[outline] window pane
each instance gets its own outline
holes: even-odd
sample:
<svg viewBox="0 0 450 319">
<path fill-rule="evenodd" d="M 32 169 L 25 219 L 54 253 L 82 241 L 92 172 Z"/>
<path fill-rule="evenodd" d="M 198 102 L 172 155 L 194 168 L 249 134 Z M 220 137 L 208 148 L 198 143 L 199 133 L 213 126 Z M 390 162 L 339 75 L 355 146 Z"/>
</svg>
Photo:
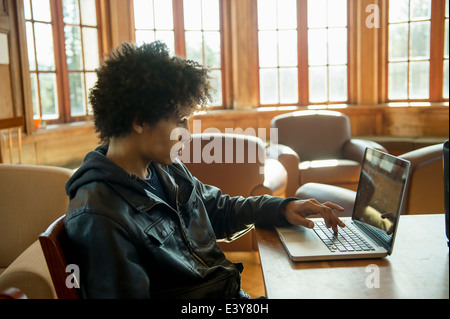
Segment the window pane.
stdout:
<svg viewBox="0 0 450 319">
<path fill-rule="evenodd" d="M 311 28 L 315 28 L 326 27 L 327 25 L 327 15 L 324 11 L 325 8 L 327 8 L 327 0 L 308 0 L 307 4 L 308 12 L 308 27 Z"/>
<path fill-rule="evenodd" d="M 308 57 L 309 61 L 309 65 L 326 65 L 328 61 L 327 60 L 327 33 L 326 29 L 310 29 L 308 32 L 308 50 L 309 54 Z"/>
<path fill-rule="evenodd" d="M 97 76 L 95 72 L 86 72 L 85 76 L 86 78 L 86 92 L 89 92 L 91 88 L 93 88 L 97 80 Z M 89 100 L 88 101 L 88 114 L 93 114 L 92 107 L 92 106 Z"/>
<path fill-rule="evenodd" d="M 31 9 L 31 5 L 30 0 L 23 0 L 24 8 L 24 15 L 26 20 L 31 20 L 32 18 Z"/>
<path fill-rule="evenodd" d="M 280 0 L 277 2 L 278 6 L 278 29 L 297 29 L 297 16 L 296 12 L 297 12 L 296 0 Z"/>
<path fill-rule="evenodd" d="M 97 26 L 96 5 L 95 0 L 82 0 L 80 1 L 81 11 L 81 21 L 82 25 L 93 26 Z"/>
<path fill-rule="evenodd" d="M 431 0 L 411 0 L 410 17 L 411 20 L 419 20 L 430 19 L 431 17 Z"/>
<path fill-rule="evenodd" d="M 150 43 L 155 41 L 155 33 L 154 31 L 142 30 L 136 30 L 136 42 L 141 44 L 144 43 Z"/>
<path fill-rule="evenodd" d="M 83 73 L 69 73 L 70 100 L 71 104 L 71 116 L 78 116 L 86 114 L 85 97 L 85 90 Z"/>
<path fill-rule="evenodd" d="M 63 19 L 64 23 L 69 24 L 80 24 L 79 11 L 78 4 L 78 0 L 63 0 Z"/>
<path fill-rule="evenodd" d="M 37 21 L 50 22 L 51 22 L 51 16 L 50 5 L 49 0 L 32 0 L 32 5 L 33 19 Z"/>
<path fill-rule="evenodd" d="M 202 14 L 201 0 L 184 0 L 184 18 L 185 30 L 201 30 L 202 28 L 202 22 L 201 24 L 202 19 L 201 12 Z"/>
<path fill-rule="evenodd" d="M 153 0 L 134 0 L 134 9 L 135 29 L 154 29 L 153 10 Z"/>
<path fill-rule="evenodd" d="M 335 28 L 333 29 L 328 29 L 328 64 L 347 64 L 347 28 Z"/>
<path fill-rule="evenodd" d="M 327 67 L 309 67 L 309 98 L 310 102 L 323 102 L 327 101 L 328 97 L 327 90 L 328 92 L 327 83 Z"/>
<path fill-rule="evenodd" d="M 198 63 L 203 64 L 202 39 L 202 32 L 200 31 L 186 31 L 185 33 L 186 45 L 186 57 L 191 60 L 197 61 Z"/>
<path fill-rule="evenodd" d="M 337 102 L 338 101 L 347 101 L 347 66 L 330 66 L 329 69 L 329 100 Z"/>
<path fill-rule="evenodd" d="M 446 19 L 445 24 L 445 35 L 444 42 L 445 40 L 444 49 L 444 56 L 445 58 L 449 58 L 449 21 L 450 20 Z"/>
<path fill-rule="evenodd" d="M 219 6 L 219 0 L 204 0 L 202 1 L 203 11 L 202 19 L 203 23 L 203 30 L 219 31 L 220 29 L 220 19 L 219 15 L 220 11 Z"/>
<path fill-rule="evenodd" d="M 40 116 L 39 103 L 38 89 L 37 82 L 37 76 L 34 72 L 30 74 L 31 91 L 33 110 L 33 117 L 35 118 L 39 118 Z"/>
<path fill-rule="evenodd" d="M 80 27 L 65 26 L 64 30 L 65 34 L 65 47 L 66 51 L 67 61 L 68 70 L 81 70 L 83 69 L 81 49 L 81 42 Z"/>
<path fill-rule="evenodd" d="M 28 55 L 29 67 L 30 71 L 35 71 L 36 69 L 36 61 L 34 49 L 34 41 L 33 28 L 33 24 L 30 22 L 26 22 L 26 29 L 27 45 Z"/>
<path fill-rule="evenodd" d="M 221 68 L 221 53 L 220 55 L 221 50 L 220 41 L 220 32 L 204 32 L 205 52 L 205 65 L 208 67 L 217 68 Z"/>
<path fill-rule="evenodd" d="M 404 22 L 409 20 L 409 0 L 391 0 L 393 1 L 389 1 L 389 21 L 390 23 L 399 22 Z"/>
<path fill-rule="evenodd" d="M 211 84 L 214 89 L 217 91 L 213 93 L 213 100 L 211 104 L 213 106 L 222 105 L 222 79 L 221 77 L 222 75 L 220 70 L 213 70 L 210 72 L 211 78 Z"/>
<path fill-rule="evenodd" d="M 410 99 L 429 99 L 429 61 L 422 61 L 420 62 L 411 62 L 410 67 Z"/>
<path fill-rule="evenodd" d="M 155 34 L 155 40 L 158 40 L 164 43 L 168 46 L 171 55 L 172 54 L 173 55 L 175 51 L 174 44 L 174 32 L 172 31 L 156 31 Z"/>
<path fill-rule="evenodd" d="M 261 104 L 278 104 L 278 78 L 277 69 L 260 69 L 260 100 Z"/>
<path fill-rule="evenodd" d="M 273 30 L 277 29 L 277 20 L 275 15 L 273 14 L 277 12 L 277 6 L 276 1 L 270 0 L 258 0 L 257 6 L 258 8 L 258 28 L 261 30 Z"/>
<path fill-rule="evenodd" d="M 447 99 L 449 98 L 449 60 L 445 60 L 444 63 L 444 78 L 443 93 L 443 97 Z"/>
<path fill-rule="evenodd" d="M 397 24 L 389 26 L 389 61 L 408 60 L 408 24 Z M 391 4 L 394 1 L 390 1 Z"/>
<path fill-rule="evenodd" d="M 277 39 L 277 31 L 259 31 L 259 63 L 260 67 L 273 67 L 278 65 L 277 56 L 278 58 L 277 49 L 278 44 Z"/>
<path fill-rule="evenodd" d="M 389 99 L 408 99 L 408 91 L 407 87 L 408 79 L 408 63 L 389 63 Z"/>
<path fill-rule="evenodd" d="M 280 103 L 298 103 L 298 73 L 297 68 L 279 68 L 280 80 Z"/>
<path fill-rule="evenodd" d="M 278 47 L 279 55 L 279 66 L 297 66 L 298 62 L 297 55 L 297 31 L 280 31 L 278 34 L 279 38 L 278 41 L 279 49 Z"/>
<path fill-rule="evenodd" d="M 154 0 L 154 11 L 158 14 L 155 14 L 155 28 L 157 29 L 161 29 L 172 30 L 173 28 L 173 16 L 172 1 L 162 0 Z"/>
<path fill-rule="evenodd" d="M 419 22 L 411 23 L 411 44 L 410 59 L 428 59 L 430 56 L 430 24 L 429 20 L 424 22 Z"/>
<path fill-rule="evenodd" d="M 57 98 L 56 79 L 56 75 L 52 73 L 40 73 L 39 75 L 40 93 L 42 109 L 42 119 L 57 119 L 59 116 Z"/>
<path fill-rule="evenodd" d="M 328 26 L 331 27 L 346 27 L 347 25 L 347 0 L 328 0 Z"/>
<path fill-rule="evenodd" d="M 36 48 L 37 55 L 38 69 L 41 71 L 51 71 L 55 70 L 55 64 L 53 46 L 53 37 L 51 25 L 47 24 L 36 23 L 34 24 L 35 28 Z"/>
<path fill-rule="evenodd" d="M 97 29 L 93 28 L 83 28 L 82 32 L 83 32 L 84 59 L 85 65 L 85 70 L 94 70 L 99 67 L 99 59 L 98 36 Z"/>
</svg>

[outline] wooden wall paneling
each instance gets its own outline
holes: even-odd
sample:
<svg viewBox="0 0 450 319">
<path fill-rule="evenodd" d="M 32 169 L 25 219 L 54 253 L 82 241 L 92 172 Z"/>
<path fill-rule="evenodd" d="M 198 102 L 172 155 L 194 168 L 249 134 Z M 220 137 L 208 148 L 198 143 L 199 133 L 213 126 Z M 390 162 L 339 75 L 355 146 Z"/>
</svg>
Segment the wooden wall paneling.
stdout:
<svg viewBox="0 0 450 319">
<path fill-rule="evenodd" d="M 430 89 L 430 97 L 431 101 L 442 101 L 443 73 L 443 57 L 444 47 L 445 25 L 443 22 L 445 21 L 445 0 L 434 0 L 432 5 L 431 20 L 431 43 L 433 43 L 430 49 L 430 81 L 429 85 Z"/>
<path fill-rule="evenodd" d="M 109 6 L 111 33 L 111 42 L 112 48 L 118 47 L 121 43 L 126 42 L 132 42 L 135 38 L 134 34 L 134 30 L 132 22 L 133 13 L 132 12 L 133 4 L 132 0 L 110 0 Z"/>
<path fill-rule="evenodd" d="M 257 33 L 255 29 L 256 25 L 257 17 L 256 0 L 230 0 L 231 8 L 231 13 L 232 60 L 233 84 L 234 100 L 232 103 L 235 109 L 255 108 L 258 104 L 259 89 L 258 76 L 254 74 L 258 69 Z M 246 33 L 241 31 L 246 29 Z"/>
<path fill-rule="evenodd" d="M 356 59 L 356 104 L 372 105 L 378 103 L 378 38 L 379 28 L 368 27 L 366 20 L 369 13 L 365 12 L 367 7 L 374 4 L 379 6 L 379 1 L 369 0 L 362 0 L 358 1 L 354 1 L 356 16 L 355 26 L 353 24 L 354 31 L 356 34 L 356 46 L 357 50 Z"/>
<path fill-rule="evenodd" d="M 0 117 L 4 118 L 24 116 L 23 105 L 21 79 L 18 41 L 16 15 L 16 1 L 8 0 L 0 0 L 2 4 L 0 8 L 0 44 L 2 47 L 0 53 L 3 57 L 0 57 L 0 80 L 2 84 L 0 87 Z"/>
<path fill-rule="evenodd" d="M 14 110 L 12 93 L 10 65 L 8 64 L 0 64 L 0 84 L 1 82 L 0 89 L 0 119 L 10 118 L 14 116 Z M 0 33 L 0 42 L 2 41 L 1 39 L 4 34 Z"/>
</svg>

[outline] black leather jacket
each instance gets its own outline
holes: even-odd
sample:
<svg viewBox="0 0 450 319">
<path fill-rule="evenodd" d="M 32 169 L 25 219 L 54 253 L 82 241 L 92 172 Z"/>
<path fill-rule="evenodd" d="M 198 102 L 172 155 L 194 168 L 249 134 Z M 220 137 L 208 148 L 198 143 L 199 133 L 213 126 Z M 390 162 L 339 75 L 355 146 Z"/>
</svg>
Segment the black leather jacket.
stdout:
<svg viewBox="0 0 450 319">
<path fill-rule="evenodd" d="M 105 157 L 107 148 L 103 146 L 88 153 L 82 165 L 67 183 L 66 190 L 71 200 L 65 221 L 65 225 L 69 240 L 69 262 L 77 264 L 80 270 L 80 281 L 81 295 L 86 298 L 239 298 L 241 268 L 227 260 L 216 241 L 221 240 L 233 240 L 251 229 L 254 223 L 273 225 L 287 223 L 279 212 L 285 201 L 280 198 L 264 196 L 246 198 L 223 195 L 218 188 L 203 184 L 192 175 L 180 161 L 166 167 L 152 162 L 170 202 L 164 202 L 143 188 L 135 175 L 131 175 Z"/>
</svg>

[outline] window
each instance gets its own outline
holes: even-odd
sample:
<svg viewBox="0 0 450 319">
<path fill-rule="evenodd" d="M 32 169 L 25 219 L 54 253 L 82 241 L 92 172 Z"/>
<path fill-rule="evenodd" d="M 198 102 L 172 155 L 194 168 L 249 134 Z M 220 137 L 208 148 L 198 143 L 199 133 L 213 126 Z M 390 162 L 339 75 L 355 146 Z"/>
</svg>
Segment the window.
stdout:
<svg viewBox="0 0 450 319">
<path fill-rule="evenodd" d="M 136 41 L 138 44 L 147 42 L 150 43 L 159 40 L 165 43 L 174 55 L 175 51 L 175 45 L 173 8 L 172 1 L 162 0 L 134 0 L 134 9 L 135 29 Z M 159 14 L 155 14 L 156 11 Z"/>
<path fill-rule="evenodd" d="M 96 0 L 65 0 L 61 1 L 49 0 L 23 0 L 26 25 L 27 44 L 34 118 L 40 118 L 50 123 L 70 122 L 79 119 L 85 119 L 91 112 L 88 101 L 88 92 L 96 80 L 95 70 L 99 65 L 100 56 Z"/>
<path fill-rule="evenodd" d="M 298 93 L 298 69 L 297 36 L 297 5 L 296 0 L 258 0 L 258 33 L 259 55 L 260 100 L 260 104 L 297 104 L 299 100 Z"/>
<path fill-rule="evenodd" d="M 347 11 L 347 0 L 308 0 L 308 48 L 309 70 L 309 103 L 343 102 L 347 101 Z"/>
<path fill-rule="evenodd" d="M 388 36 L 388 100 L 393 101 L 441 101 L 448 98 L 448 0 L 442 10 L 438 7 L 441 1 L 429 0 L 396 0 L 389 1 Z M 433 75 L 440 74 L 441 81 L 433 80 Z M 433 32 L 432 30 L 445 30 L 442 32 Z M 432 58 L 437 56 L 441 58 Z"/>
<path fill-rule="evenodd" d="M 159 40 L 167 44 L 172 53 L 195 61 L 211 69 L 211 83 L 215 90 L 212 103 L 208 107 L 223 106 L 222 59 L 221 55 L 222 47 L 220 0 L 178 0 L 174 1 L 162 0 L 134 0 L 135 35 L 137 43 L 151 42 Z M 182 17 L 184 24 L 176 23 L 175 17 Z"/>
<path fill-rule="evenodd" d="M 222 105 L 222 86 L 221 53 L 220 9 L 219 8 L 219 0 L 184 0 L 184 21 L 185 37 L 186 57 L 210 68 L 211 70 L 211 85 L 215 88 L 216 92 L 213 97 L 213 101 L 211 106 L 215 106 Z"/>
<path fill-rule="evenodd" d="M 340 103 L 348 101 L 347 91 L 347 0 L 258 0 L 258 28 L 260 105 Z M 308 14 L 298 17 L 297 13 L 301 13 L 305 8 Z M 299 39 L 307 40 L 299 43 Z"/>
</svg>

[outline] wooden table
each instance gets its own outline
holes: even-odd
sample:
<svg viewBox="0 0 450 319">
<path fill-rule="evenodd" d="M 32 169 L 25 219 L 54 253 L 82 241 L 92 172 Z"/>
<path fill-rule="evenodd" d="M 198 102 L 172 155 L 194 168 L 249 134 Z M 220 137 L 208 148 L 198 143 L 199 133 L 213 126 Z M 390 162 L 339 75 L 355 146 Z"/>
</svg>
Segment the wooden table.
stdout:
<svg viewBox="0 0 450 319">
<path fill-rule="evenodd" d="M 443 214 L 435 215 L 409 215 L 401 216 L 393 254 L 382 259 L 351 260 L 341 261 L 291 262 L 278 236 L 273 229 L 256 228 L 256 232 L 267 297 L 271 299 L 336 298 L 430 298 L 436 299 L 443 298 L 449 298 L 449 250 L 445 233 L 445 218 Z"/>
</svg>

